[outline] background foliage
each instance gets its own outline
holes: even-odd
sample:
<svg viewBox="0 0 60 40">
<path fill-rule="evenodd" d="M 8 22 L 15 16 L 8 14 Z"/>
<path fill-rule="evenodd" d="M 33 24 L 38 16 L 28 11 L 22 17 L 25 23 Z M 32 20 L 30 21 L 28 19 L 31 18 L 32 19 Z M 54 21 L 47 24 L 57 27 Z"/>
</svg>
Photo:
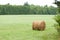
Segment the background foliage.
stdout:
<svg viewBox="0 0 60 40">
<path fill-rule="evenodd" d="M 25 5 L 10 5 L 9 3 L 5 5 L 0 5 L 0 15 L 7 15 L 5 14 L 9 15 L 13 14 L 13 15 L 26 14 L 38 14 L 49 15 L 47 14 L 51 15 L 54 14 L 52 15 L 56 14 L 57 8 L 52 6 L 48 7 L 47 5 L 43 6 L 35 5 L 29 5 L 27 1 L 26 3 L 23 4 Z"/>
</svg>

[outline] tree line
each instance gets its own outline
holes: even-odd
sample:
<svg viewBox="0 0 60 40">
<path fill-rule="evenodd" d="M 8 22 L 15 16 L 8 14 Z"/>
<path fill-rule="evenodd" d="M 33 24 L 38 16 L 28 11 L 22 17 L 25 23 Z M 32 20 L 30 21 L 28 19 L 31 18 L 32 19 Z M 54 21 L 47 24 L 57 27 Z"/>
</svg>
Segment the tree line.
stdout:
<svg viewBox="0 0 60 40">
<path fill-rule="evenodd" d="M 31 4 L 33 5 L 29 5 L 28 3 L 24 3 L 24 5 L 10 5 L 9 3 L 5 5 L 0 5 L 0 15 L 18 15 L 22 14 L 23 15 L 30 14 L 34 15 L 32 14 L 39 15 L 55 15 L 57 11 L 57 8 L 52 6 L 50 6 L 48 7 L 47 5 L 43 6 L 35 5 Z"/>
</svg>

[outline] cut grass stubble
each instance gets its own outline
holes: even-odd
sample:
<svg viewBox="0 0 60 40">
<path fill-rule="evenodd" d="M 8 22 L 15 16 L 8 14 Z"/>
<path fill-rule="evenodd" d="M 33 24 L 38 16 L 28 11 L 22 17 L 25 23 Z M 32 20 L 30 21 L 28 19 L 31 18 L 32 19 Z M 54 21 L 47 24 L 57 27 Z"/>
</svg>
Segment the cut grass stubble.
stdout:
<svg viewBox="0 0 60 40">
<path fill-rule="evenodd" d="M 54 15 L 1 15 L 0 18 L 0 40 L 57 40 L 56 34 L 57 35 L 58 35 L 56 30 L 53 25 L 54 25 L 55 21 L 53 19 Z M 40 31 L 32 30 L 32 22 L 36 20 L 45 20 L 46 22 L 46 29 L 44 31 Z"/>
</svg>

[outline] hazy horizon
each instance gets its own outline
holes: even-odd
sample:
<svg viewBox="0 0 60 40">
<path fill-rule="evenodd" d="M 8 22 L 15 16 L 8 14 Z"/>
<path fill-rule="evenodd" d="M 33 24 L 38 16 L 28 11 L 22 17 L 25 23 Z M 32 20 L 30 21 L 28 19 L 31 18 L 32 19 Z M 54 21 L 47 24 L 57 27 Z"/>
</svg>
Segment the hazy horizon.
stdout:
<svg viewBox="0 0 60 40">
<path fill-rule="evenodd" d="M 12 5 L 22 5 L 26 2 L 27 2 L 31 5 L 32 4 L 36 5 L 45 6 L 45 5 L 57 7 L 55 4 L 52 4 L 56 1 L 52 0 L 0 0 L 0 4 L 4 5 L 5 4 L 10 3 Z"/>
</svg>

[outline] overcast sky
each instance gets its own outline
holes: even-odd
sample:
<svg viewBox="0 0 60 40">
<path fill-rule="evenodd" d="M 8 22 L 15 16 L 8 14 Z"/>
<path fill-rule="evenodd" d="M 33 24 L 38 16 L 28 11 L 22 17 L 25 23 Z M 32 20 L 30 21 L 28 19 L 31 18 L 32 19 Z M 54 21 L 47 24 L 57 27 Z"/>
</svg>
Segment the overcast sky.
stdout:
<svg viewBox="0 0 60 40">
<path fill-rule="evenodd" d="M 52 5 L 53 6 L 57 6 L 53 4 L 54 0 L 0 0 L 0 4 L 5 4 L 10 3 L 12 5 L 22 5 L 26 2 L 28 2 L 30 4 L 38 5 L 42 6 L 46 5 L 51 6 Z"/>
</svg>

